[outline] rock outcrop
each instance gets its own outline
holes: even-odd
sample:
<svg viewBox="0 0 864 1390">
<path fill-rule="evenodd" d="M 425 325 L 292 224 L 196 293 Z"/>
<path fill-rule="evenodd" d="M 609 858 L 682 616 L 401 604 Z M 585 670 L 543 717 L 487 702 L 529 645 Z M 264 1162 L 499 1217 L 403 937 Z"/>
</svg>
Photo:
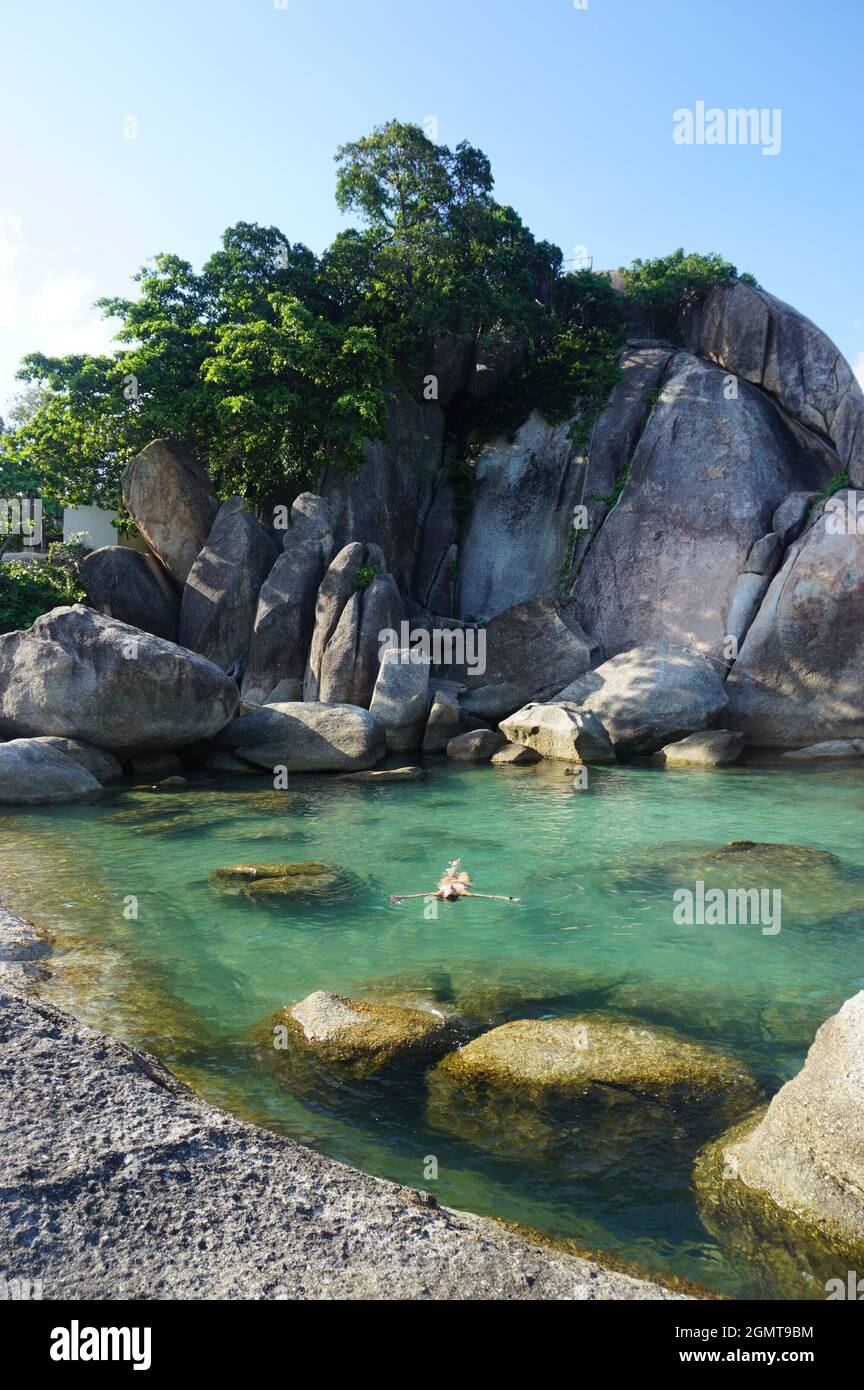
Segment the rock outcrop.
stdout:
<svg viewBox="0 0 864 1390">
<path fill-rule="evenodd" d="M 384 652 L 369 708 L 371 713 L 384 726 L 387 752 L 399 752 L 419 749 L 423 742 L 429 698 L 429 659 L 424 655 L 407 649 L 391 648 Z"/>
<path fill-rule="evenodd" d="M 316 597 L 333 553 L 332 526 L 324 500 L 311 494 L 302 494 L 292 505 L 292 526 L 285 533 L 283 550 L 267 576 L 260 590 L 242 687 L 243 699 L 251 703 L 264 703 L 278 697 L 273 694 L 283 682 L 296 682 L 296 699 L 300 696 L 315 619 Z"/>
<path fill-rule="evenodd" d="M 704 656 L 672 644 L 656 643 L 632 648 L 607 661 L 560 692 L 558 702 L 595 712 L 608 734 L 617 753 L 624 755 L 647 754 L 692 732 L 715 726 L 728 703 L 721 675 Z"/>
<path fill-rule="evenodd" d="M 180 614 L 179 639 L 181 644 L 225 669 L 245 666 L 261 587 L 278 554 L 276 543 L 254 516 L 246 511 L 242 497 L 231 497 L 221 506 L 205 544 L 192 565 L 184 588 Z"/>
<path fill-rule="evenodd" d="M 364 708 L 347 705 L 330 705 L 308 702 L 294 702 L 274 705 L 264 705 L 235 719 L 223 729 L 216 740 L 219 746 L 237 754 L 245 760 L 271 770 L 284 766 L 288 772 L 335 771 L 361 770 L 373 766 L 383 758 L 385 751 L 384 727 Z"/>
<path fill-rule="evenodd" d="M 378 546 L 354 542 L 341 549 L 330 565 L 318 591 L 315 620 L 303 688 L 303 700 L 337 704 L 353 704 L 368 707 L 379 668 L 385 633 L 398 631 L 402 615 L 402 601 L 393 577 L 385 572 L 383 551 Z"/>
<path fill-rule="evenodd" d="M 577 705 L 570 703 L 529 704 L 501 723 L 501 731 L 512 744 L 535 752 L 537 756 L 547 759 L 581 763 L 606 763 L 615 761 L 615 751 L 609 735 L 598 716 L 589 710 L 580 710 Z"/>
<path fill-rule="evenodd" d="M 314 1080 L 326 1072 L 335 1073 L 337 1077 L 363 1079 L 395 1063 L 427 1058 L 447 1044 L 448 1036 L 442 1017 L 430 1012 L 362 1001 L 319 990 L 276 1014 L 269 1026 L 271 1048 L 277 1066 L 283 1066 L 294 1074 L 306 1072 Z"/>
<path fill-rule="evenodd" d="M 857 993 L 820 1027 L 802 1070 L 776 1094 L 765 1112 L 724 1136 L 702 1156 L 696 1170 L 696 1190 L 704 1220 L 728 1242 L 751 1248 L 767 1241 L 796 1249 L 804 1266 L 811 1254 L 819 1267 L 819 1246 L 826 1257 L 832 1246 L 859 1259 L 864 1258 L 864 992 Z M 835 1259 L 833 1273 L 846 1271 Z M 831 1259 L 821 1261 L 831 1271 Z"/>
<path fill-rule="evenodd" d="M 826 740 L 854 738 L 864 734 L 864 531 L 847 523 L 855 493 L 838 493 L 789 550 L 784 564 L 772 582 L 727 682 L 730 724 L 744 733 L 749 744 L 788 748 Z"/>
<path fill-rule="evenodd" d="M 102 784 L 116 780 L 122 776 L 123 770 L 121 764 L 111 753 L 75 739 L 53 736 L 44 736 L 34 740 L 43 746 L 53 748 L 70 758 Z"/>
<path fill-rule="evenodd" d="M 57 748 L 40 739 L 22 738 L 0 744 L 0 803 L 25 804 L 45 804 L 94 798 L 102 791 L 101 784 L 76 761 Z"/>
<path fill-rule="evenodd" d="M 829 442 L 855 486 L 864 486 L 864 395 L 848 362 L 826 335 L 801 313 L 767 292 L 740 282 L 714 287 L 704 299 L 681 317 L 685 340 L 694 352 L 767 391 L 790 417 Z"/>
<path fill-rule="evenodd" d="M 494 754 L 504 746 L 508 739 L 500 732 L 482 728 L 468 731 L 450 740 L 446 747 L 447 757 L 453 761 L 464 762 L 488 762 Z"/>
<path fill-rule="evenodd" d="M 510 714 L 531 699 L 539 700 L 556 692 L 590 669 L 598 655 L 598 648 L 577 623 L 568 608 L 542 597 L 528 600 L 505 610 L 476 632 L 476 642 L 484 660 L 474 665 L 455 665 L 446 669 L 452 678 L 463 682 L 466 688 L 460 696 L 460 707 L 469 715 L 495 722 Z"/>
<path fill-rule="evenodd" d="M 744 748 L 744 736 L 739 732 L 727 730 L 715 730 L 695 733 L 683 739 L 666 745 L 654 756 L 668 766 L 721 766 L 733 763 L 739 759 Z"/>
<path fill-rule="evenodd" d="M 76 739 L 107 749 L 162 750 L 212 737 L 228 722 L 238 705 L 239 691 L 220 669 L 197 654 L 79 605 L 58 608 L 36 620 L 31 629 L 0 636 L 0 735 L 54 735 Z"/>
<path fill-rule="evenodd" d="M 113 545 L 92 551 L 81 561 L 80 572 L 89 606 L 130 625 L 173 642 L 178 640 L 180 594 L 164 566 L 152 556 L 128 547 Z"/>
<path fill-rule="evenodd" d="M 184 584 L 195 560 L 206 542 L 219 507 L 214 489 L 204 470 L 181 446 L 167 439 L 158 439 L 151 442 L 125 469 L 122 481 L 123 497 L 128 510 L 153 551 L 178 584 Z"/>
</svg>

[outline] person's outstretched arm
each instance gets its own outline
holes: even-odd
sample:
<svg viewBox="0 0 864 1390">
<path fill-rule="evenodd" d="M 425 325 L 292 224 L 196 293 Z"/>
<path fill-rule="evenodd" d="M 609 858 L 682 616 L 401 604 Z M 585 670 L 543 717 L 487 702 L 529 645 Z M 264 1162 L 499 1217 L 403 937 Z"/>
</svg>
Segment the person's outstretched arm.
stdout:
<svg viewBox="0 0 864 1390">
<path fill-rule="evenodd" d="M 507 901 L 516 902 L 521 900 L 517 897 L 513 897 L 508 895 L 494 895 L 482 893 L 466 892 L 463 896 L 493 900 Z"/>
<path fill-rule="evenodd" d="M 439 892 L 426 892 L 398 895 L 390 895 L 390 901 L 393 902 L 404 900 L 411 898 L 441 897 Z"/>
</svg>

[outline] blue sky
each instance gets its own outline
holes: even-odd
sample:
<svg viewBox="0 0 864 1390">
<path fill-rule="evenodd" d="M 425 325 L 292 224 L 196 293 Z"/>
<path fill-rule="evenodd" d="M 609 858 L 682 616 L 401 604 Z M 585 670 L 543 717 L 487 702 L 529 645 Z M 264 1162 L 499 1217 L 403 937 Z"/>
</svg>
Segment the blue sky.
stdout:
<svg viewBox="0 0 864 1390">
<path fill-rule="evenodd" d="M 320 252 L 342 223 L 333 201 L 335 149 L 390 118 L 436 121 L 439 141 L 478 144 L 491 158 L 498 198 L 512 204 L 536 234 L 557 242 L 568 257 L 585 245 L 600 269 L 676 248 L 719 251 L 818 322 L 864 374 L 864 272 L 862 266 L 861 100 L 864 6 L 856 0 L 589 0 L 484 0 L 98 0 L 4 0 L 0 34 L 0 406 L 13 390 L 15 363 L 25 351 L 103 350 L 112 332 L 89 307 L 98 295 L 130 292 L 130 273 L 155 252 L 170 249 L 200 265 L 227 226 L 241 219 L 275 225 Z M 781 148 L 767 157 L 758 145 L 676 145 L 672 113 L 700 102 L 714 108 L 780 108 Z M 138 138 L 124 138 L 133 117 Z"/>
</svg>

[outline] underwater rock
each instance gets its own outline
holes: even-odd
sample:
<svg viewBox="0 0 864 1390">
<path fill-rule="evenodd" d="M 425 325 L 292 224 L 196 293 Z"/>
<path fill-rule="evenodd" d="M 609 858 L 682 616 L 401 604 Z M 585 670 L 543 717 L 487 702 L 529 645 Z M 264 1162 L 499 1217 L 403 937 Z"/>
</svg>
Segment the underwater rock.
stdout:
<svg viewBox="0 0 864 1390">
<path fill-rule="evenodd" d="M 711 767 L 727 765 L 738 761 L 744 748 L 744 734 L 726 730 L 700 731 L 665 746 L 654 755 L 657 760 L 662 761 L 668 766 L 706 766 Z"/>
<path fill-rule="evenodd" d="M 648 1026 L 622 1015 L 588 1012 L 567 1017 L 517 1020 L 494 1029 L 444 1057 L 428 1076 L 427 1118 L 431 1126 L 508 1158 L 537 1162 L 548 1159 L 587 1173 L 613 1169 L 632 1146 L 644 1154 L 688 1150 L 707 1126 L 714 1128 L 753 1105 L 759 1093 L 754 1079 L 740 1061 L 670 1031 Z"/>
<path fill-rule="evenodd" d="M 373 769 L 344 774 L 338 780 L 343 781 L 376 784 L 420 780 L 424 775 L 424 771 L 421 767 L 413 766 L 391 769 Z"/>
<path fill-rule="evenodd" d="M 284 1009 L 257 1030 L 261 1058 L 270 1061 L 285 1082 L 297 1090 L 314 1092 L 351 1080 L 364 1080 L 391 1066 L 431 1060 L 452 1042 L 443 1018 L 426 1010 L 404 1008 L 349 998 L 321 990 Z"/>
<path fill-rule="evenodd" d="M 316 861 L 293 863 L 269 863 L 226 866 L 210 871 L 209 882 L 220 891 L 238 893 L 255 902 L 263 900 L 274 902 L 296 899 L 337 901 L 358 892 L 358 884 L 354 876 L 337 866 L 329 865 Z"/>
</svg>

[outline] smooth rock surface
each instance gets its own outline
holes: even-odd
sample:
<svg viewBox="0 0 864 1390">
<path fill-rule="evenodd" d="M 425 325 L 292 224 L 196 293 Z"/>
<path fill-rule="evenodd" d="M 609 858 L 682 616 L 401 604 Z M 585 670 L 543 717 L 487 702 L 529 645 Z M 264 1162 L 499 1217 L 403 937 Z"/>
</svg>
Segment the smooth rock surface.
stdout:
<svg viewBox="0 0 864 1390">
<path fill-rule="evenodd" d="M 70 758 L 102 784 L 110 782 L 122 777 L 123 771 L 121 764 L 111 753 L 78 740 L 53 736 L 45 736 L 34 740 L 47 747 L 53 747 Z"/>
<path fill-rule="evenodd" d="M 0 637 L 0 735 L 56 735 L 78 739 L 104 749 L 164 750 L 214 736 L 230 719 L 240 699 L 237 687 L 221 670 L 201 656 L 77 604 L 56 609 L 38 619 L 30 629 Z"/>
<path fill-rule="evenodd" d="M 447 757 L 453 761 L 470 762 L 487 762 L 508 741 L 503 734 L 489 729 L 474 729 L 459 735 L 449 741 L 446 748 Z"/>
<path fill-rule="evenodd" d="M 460 697 L 460 705 L 466 713 L 497 722 L 531 699 L 554 693 L 591 668 L 599 654 L 599 649 L 576 622 L 568 608 L 559 606 L 555 601 L 543 597 L 530 599 L 500 613 L 476 633 L 476 642 L 482 643 L 483 667 L 453 666 L 451 676 L 465 684 L 466 690 Z"/>
<path fill-rule="evenodd" d="M 772 517 L 788 492 L 825 484 L 829 478 L 823 455 L 806 450 L 765 395 L 746 382 L 738 382 L 736 399 L 727 399 L 727 374 L 682 352 L 671 361 L 656 404 L 634 451 L 626 484 L 588 552 L 574 590 L 576 619 L 602 646 L 607 656 L 650 641 L 666 641 L 722 659 L 733 590 L 755 542 L 772 530 Z"/>
<path fill-rule="evenodd" d="M 654 756 L 669 766 L 721 766 L 736 762 L 740 757 L 744 747 L 744 736 L 738 732 L 726 730 L 715 730 L 695 733 L 686 738 L 665 746 Z"/>
<path fill-rule="evenodd" d="M 315 620 L 304 680 L 303 697 L 305 701 L 357 704 L 368 708 L 380 664 L 384 631 L 398 631 L 402 615 L 402 601 L 392 576 L 386 573 L 383 553 L 379 545 L 354 542 L 344 547 L 333 559 L 321 583 L 316 601 Z M 369 583 L 362 583 L 371 570 L 375 576 Z"/>
<path fill-rule="evenodd" d="M 843 507 L 850 494 L 840 493 L 792 545 L 764 598 L 728 679 L 726 689 L 730 703 L 727 723 L 745 733 L 748 744 L 790 748 L 828 740 L 864 737 L 864 534 L 844 526 Z"/>
<path fill-rule="evenodd" d="M 92 551 L 81 560 L 80 571 L 88 605 L 118 620 L 174 642 L 178 639 L 180 595 L 167 570 L 156 558 L 127 546 L 111 545 Z"/>
<path fill-rule="evenodd" d="M 385 730 L 387 751 L 400 752 L 419 749 L 423 742 L 429 696 L 429 660 L 421 653 L 413 652 L 409 649 L 390 648 L 383 655 L 369 707 L 370 713 L 381 722 Z"/>
<path fill-rule="evenodd" d="M 521 745 L 528 750 L 534 750 L 538 756 L 547 759 L 581 763 L 606 763 L 615 761 L 615 751 L 608 733 L 597 715 L 574 704 L 551 703 L 545 704 L 529 703 L 501 723 L 501 731 L 513 745 Z"/>
<path fill-rule="evenodd" d="M 263 706 L 236 719 L 224 729 L 217 740 L 219 746 L 238 753 L 243 759 L 271 770 L 284 766 L 289 772 L 328 771 L 350 771 L 373 767 L 385 755 L 385 734 L 383 726 L 365 709 L 350 705 L 327 705 L 308 701 Z"/>
<path fill-rule="evenodd" d="M 491 763 L 497 766 L 521 766 L 534 765 L 541 760 L 541 755 L 532 748 L 518 743 L 513 742 L 507 744 L 492 756 Z"/>
<path fill-rule="evenodd" d="M 837 759 L 851 759 L 864 757 L 864 738 L 858 739 L 843 739 L 822 741 L 805 747 L 787 751 L 782 754 L 783 759 L 797 761 L 815 761 Z"/>
<path fill-rule="evenodd" d="M 445 691 L 436 691 L 433 696 L 428 715 L 423 738 L 422 748 L 424 753 L 445 752 L 449 741 L 459 735 L 460 715 L 458 701 Z"/>
<path fill-rule="evenodd" d="M 184 588 L 180 614 L 179 643 L 226 670 L 235 665 L 245 666 L 261 587 L 278 555 L 276 543 L 254 516 L 246 511 L 241 497 L 232 497 L 222 504 L 206 541 L 191 568 Z"/>
<path fill-rule="evenodd" d="M 559 693 L 557 700 L 595 713 L 603 724 L 618 754 L 632 755 L 650 753 L 677 738 L 717 724 L 728 703 L 721 677 L 709 661 L 699 654 L 671 644 L 655 643 L 636 647 L 609 660 Z"/>
<path fill-rule="evenodd" d="M 184 584 L 195 560 L 206 542 L 219 507 L 214 489 L 204 469 L 179 445 L 167 439 L 158 439 L 151 442 L 125 469 L 122 480 L 123 495 L 127 508 L 153 551 L 179 585 Z"/>
<path fill-rule="evenodd" d="M 77 762 L 63 752 L 39 739 L 22 738 L 0 744 L 0 803 L 25 804 L 44 804 L 93 798 L 101 792 L 101 784 Z"/>
</svg>

